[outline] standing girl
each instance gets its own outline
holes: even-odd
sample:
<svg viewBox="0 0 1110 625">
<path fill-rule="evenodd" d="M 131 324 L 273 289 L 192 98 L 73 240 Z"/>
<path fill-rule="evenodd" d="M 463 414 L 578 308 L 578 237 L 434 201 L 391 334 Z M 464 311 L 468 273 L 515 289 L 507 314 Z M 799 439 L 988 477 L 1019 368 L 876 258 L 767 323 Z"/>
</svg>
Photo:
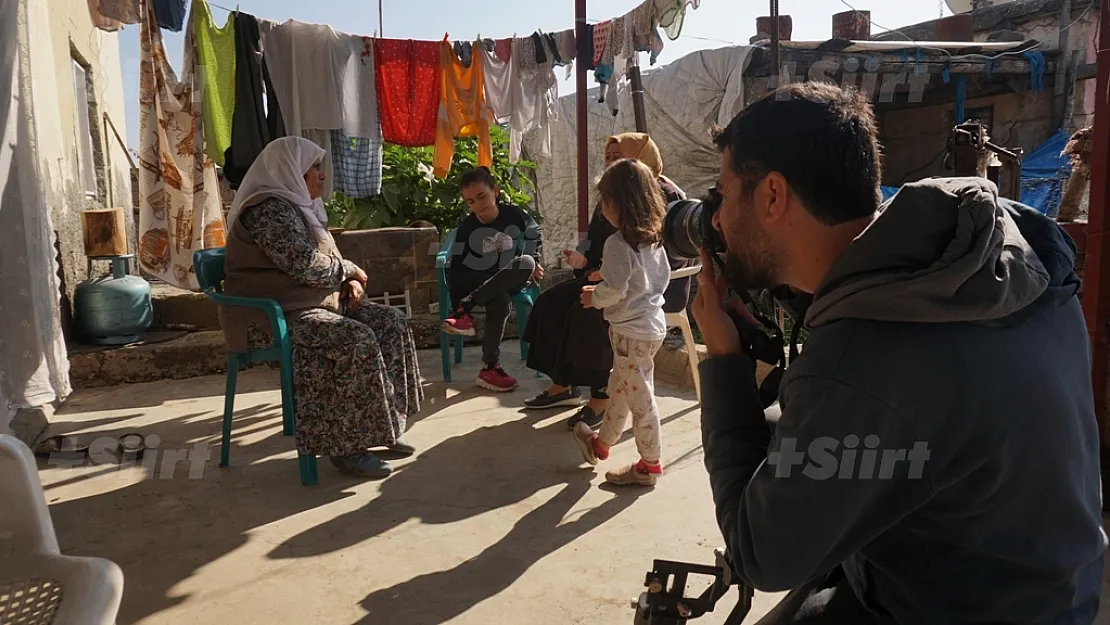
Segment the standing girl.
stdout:
<svg viewBox="0 0 1110 625">
<path fill-rule="evenodd" d="M 598 187 L 604 216 L 617 231 L 605 243 L 600 271 L 601 283 L 582 287 L 582 306 L 602 309 L 610 327 L 610 337 L 614 358 L 608 386 L 611 401 L 598 434 L 582 421 L 575 426 L 573 436 L 587 462 L 593 465 L 608 458 L 611 447 L 619 441 L 631 411 L 635 439 L 641 459 L 636 463 L 606 474 L 606 481 L 615 485 L 653 485 L 663 470 L 661 462 L 660 421 L 654 393 L 654 358 L 666 335 L 663 295 L 670 281 L 670 265 L 662 243 L 662 232 L 666 206 L 656 178 L 651 169 L 635 159 L 622 159 L 610 166 L 601 177 Z"/>
</svg>

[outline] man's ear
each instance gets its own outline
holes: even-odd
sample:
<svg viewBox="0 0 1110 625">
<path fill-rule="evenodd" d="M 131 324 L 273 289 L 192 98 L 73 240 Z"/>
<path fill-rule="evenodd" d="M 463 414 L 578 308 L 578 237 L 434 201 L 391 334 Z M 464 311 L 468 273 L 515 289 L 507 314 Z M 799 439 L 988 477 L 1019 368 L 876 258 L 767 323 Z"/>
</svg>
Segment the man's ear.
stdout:
<svg viewBox="0 0 1110 625">
<path fill-rule="evenodd" d="M 784 176 L 778 172 L 770 172 L 759 186 L 759 193 L 763 196 L 758 198 L 757 209 L 759 218 L 763 221 L 771 223 L 784 219 L 787 211 L 790 193 L 789 185 Z"/>
</svg>

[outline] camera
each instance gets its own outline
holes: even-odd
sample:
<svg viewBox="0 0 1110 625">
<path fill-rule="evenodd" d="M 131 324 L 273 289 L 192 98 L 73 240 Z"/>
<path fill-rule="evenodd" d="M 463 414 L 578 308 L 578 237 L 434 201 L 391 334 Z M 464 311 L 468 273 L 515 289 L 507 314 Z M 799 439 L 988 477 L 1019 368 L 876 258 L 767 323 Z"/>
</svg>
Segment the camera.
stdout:
<svg viewBox="0 0 1110 625">
<path fill-rule="evenodd" d="M 699 200 L 680 200 L 669 204 L 664 222 L 663 237 L 667 252 L 674 258 L 688 260 L 698 259 L 702 249 L 714 256 L 726 253 L 725 243 L 721 235 L 712 225 L 712 219 L 722 202 L 722 197 L 715 188 L 710 190 L 704 198 Z"/>
</svg>

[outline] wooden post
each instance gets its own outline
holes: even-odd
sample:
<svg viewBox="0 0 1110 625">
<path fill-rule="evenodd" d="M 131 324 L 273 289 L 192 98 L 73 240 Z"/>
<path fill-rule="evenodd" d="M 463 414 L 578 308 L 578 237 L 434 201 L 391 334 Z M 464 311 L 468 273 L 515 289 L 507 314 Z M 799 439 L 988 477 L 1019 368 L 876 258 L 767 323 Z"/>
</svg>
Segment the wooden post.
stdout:
<svg viewBox="0 0 1110 625">
<path fill-rule="evenodd" d="M 646 119 L 646 112 L 644 100 L 644 93 L 638 59 L 640 53 L 634 52 L 634 62 L 629 65 L 627 73 L 630 82 L 635 119 L 635 125 L 637 132 L 647 133 L 648 129 Z"/>
<path fill-rule="evenodd" d="M 1067 89 L 1068 50 L 1072 10 L 1072 0 L 1063 0 L 1058 18 L 1060 31 L 1058 40 L 1059 58 L 1056 69 L 1054 83 L 1054 94 L 1052 116 L 1052 129 L 1060 129 L 1063 124 L 1068 106 L 1066 101 Z"/>
<path fill-rule="evenodd" d="M 1083 306 L 1092 347 L 1092 379 L 1095 411 L 1097 415 L 1103 463 L 1103 479 L 1104 495 L 1108 476 L 1110 456 L 1106 430 L 1108 387 L 1107 381 L 1110 374 L 1110 253 L 1107 247 L 1110 231 L 1110 221 L 1107 209 L 1110 202 L 1110 114 L 1110 20 L 1110 0 L 1102 0 L 1101 5 L 1098 49 L 1095 118 L 1092 132 L 1091 177 L 1090 203 L 1084 269 Z M 1104 496 L 1104 509 L 1110 504 L 1110 498 Z"/>
<path fill-rule="evenodd" d="M 85 255 L 92 257 L 115 256 L 128 254 L 128 250 L 124 208 L 111 208 L 84 211 L 82 215 Z"/>
<path fill-rule="evenodd" d="M 772 71 L 770 88 L 773 90 L 779 87 L 779 80 L 782 69 L 780 62 L 779 0 L 770 0 L 771 32 L 771 43 L 770 50 Z"/>
<path fill-rule="evenodd" d="M 592 64 L 593 42 L 587 41 L 586 0 L 575 0 L 576 36 L 578 48 L 576 70 L 576 107 L 577 129 L 577 171 L 578 221 L 579 235 L 584 237 L 588 230 L 589 218 L 589 177 L 588 106 L 587 68 Z"/>
</svg>

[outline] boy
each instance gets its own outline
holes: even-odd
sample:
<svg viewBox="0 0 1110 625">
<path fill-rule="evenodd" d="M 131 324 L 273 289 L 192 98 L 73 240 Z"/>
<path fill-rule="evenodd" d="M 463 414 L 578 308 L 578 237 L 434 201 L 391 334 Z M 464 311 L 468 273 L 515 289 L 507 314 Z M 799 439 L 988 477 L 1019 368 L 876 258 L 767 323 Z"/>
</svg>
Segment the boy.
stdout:
<svg viewBox="0 0 1110 625">
<path fill-rule="evenodd" d="M 463 174 L 460 180 L 460 190 L 471 211 L 458 227 L 450 264 L 447 271 L 447 280 L 454 312 L 444 323 L 443 331 L 453 335 L 474 336 L 475 332 L 471 312 L 475 306 L 484 306 L 486 314 L 486 325 L 483 343 L 483 369 L 475 383 L 480 387 L 497 392 L 508 392 L 516 389 L 519 382 L 503 370 L 499 364 L 500 346 L 508 318 L 511 296 L 526 287 L 529 282 L 543 278 L 542 257 L 542 228 L 519 207 L 498 202 L 499 189 L 488 167 L 479 167 Z"/>
</svg>

